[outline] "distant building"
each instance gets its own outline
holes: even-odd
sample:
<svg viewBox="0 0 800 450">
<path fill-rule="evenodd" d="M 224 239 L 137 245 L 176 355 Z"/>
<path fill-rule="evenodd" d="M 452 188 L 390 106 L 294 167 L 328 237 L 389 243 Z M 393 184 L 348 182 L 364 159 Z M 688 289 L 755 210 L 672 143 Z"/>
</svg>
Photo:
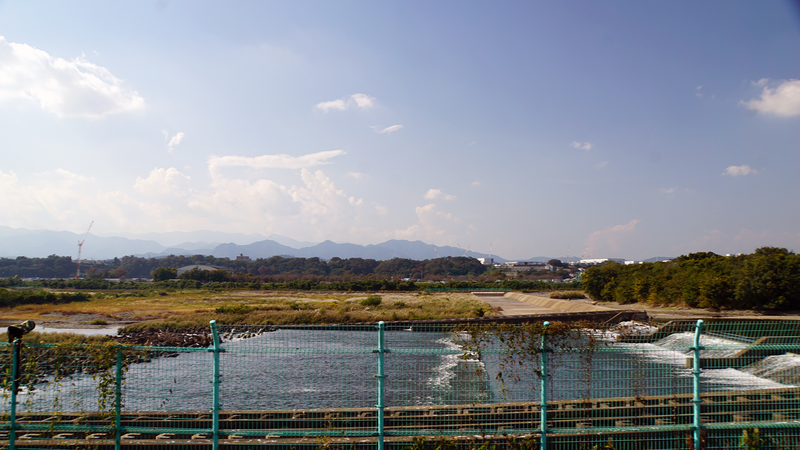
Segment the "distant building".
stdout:
<svg viewBox="0 0 800 450">
<path fill-rule="evenodd" d="M 243 261 L 250 262 L 251 260 L 252 259 L 248 256 L 244 256 L 241 252 L 240 255 L 236 257 L 236 260 L 239 261 Z"/>
<path fill-rule="evenodd" d="M 233 273 L 233 270 L 225 267 L 220 266 L 204 265 L 188 265 L 190 266 L 185 266 L 177 269 L 177 275 L 179 276 L 185 272 L 190 271 L 196 268 L 202 271 L 208 271 L 223 270 L 230 273 Z"/>
<path fill-rule="evenodd" d="M 542 271 L 548 270 L 544 262 L 536 262 L 524 261 L 522 262 L 507 262 L 503 264 L 504 268 L 512 272 L 519 272 L 535 270 Z"/>
<path fill-rule="evenodd" d="M 493 258 L 477 258 L 477 259 L 481 264 L 486 265 L 493 265 L 494 263 Z"/>
<path fill-rule="evenodd" d="M 625 264 L 625 260 L 622 258 L 596 258 L 594 259 L 581 259 L 577 264 L 586 265 L 599 265 L 611 261 L 621 264 Z"/>
</svg>

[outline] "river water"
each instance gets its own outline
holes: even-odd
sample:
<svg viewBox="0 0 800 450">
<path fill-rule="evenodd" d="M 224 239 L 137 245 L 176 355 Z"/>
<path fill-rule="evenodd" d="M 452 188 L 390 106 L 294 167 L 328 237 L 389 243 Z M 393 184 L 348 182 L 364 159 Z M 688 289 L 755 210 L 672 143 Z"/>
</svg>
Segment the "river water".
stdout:
<svg viewBox="0 0 800 450">
<path fill-rule="evenodd" d="M 255 337 L 223 343 L 226 351 L 220 355 L 221 379 L 220 399 L 224 410 L 300 409 L 313 408 L 375 407 L 378 395 L 377 332 L 361 331 L 281 329 Z M 503 353 L 485 352 L 480 361 L 463 357 L 454 334 L 390 331 L 386 335 L 386 346 L 392 352 L 385 354 L 385 406 L 403 406 L 539 400 L 538 362 L 528 362 L 513 370 L 502 366 Z M 691 393 L 691 369 L 686 368 L 685 336 L 674 335 L 653 344 L 614 344 L 602 348 L 588 358 L 579 354 L 550 354 L 548 398 L 554 400 L 684 394 Z M 212 385 L 213 353 L 206 351 L 192 351 L 131 365 L 125 377 L 123 405 L 128 410 L 209 410 L 213 402 Z M 70 411 L 97 410 L 97 382 L 89 375 L 76 375 L 59 383 L 19 394 L 21 410 L 49 410 L 55 407 Z M 706 391 L 777 388 L 787 385 L 756 376 L 759 372 L 725 369 L 702 371 L 702 389 Z M 8 409 L 8 401 L 4 400 L 0 411 Z M 504 371 L 504 383 L 498 379 L 498 373 Z"/>
</svg>

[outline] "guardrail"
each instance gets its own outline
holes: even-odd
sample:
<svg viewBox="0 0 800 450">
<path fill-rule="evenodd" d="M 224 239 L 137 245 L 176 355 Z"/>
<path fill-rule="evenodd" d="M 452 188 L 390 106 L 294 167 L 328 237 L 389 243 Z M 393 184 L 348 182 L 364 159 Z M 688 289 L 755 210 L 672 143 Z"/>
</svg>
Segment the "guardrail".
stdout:
<svg viewBox="0 0 800 450">
<path fill-rule="evenodd" d="M 795 378 L 800 362 L 787 369 L 785 361 L 769 369 L 770 361 L 755 355 L 742 370 L 700 368 L 704 353 L 739 350 L 707 335 L 701 321 L 678 330 L 691 336 L 688 341 L 648 342 L 647 329 L 636 323 L 580 329 L 561 323 L 531 325 L 481 324 L 388 331 L 385 324 L 357 326 L 282 327 L 270 332 L 262 326 L 211 326 L 215 345 L 206 349 L 107 346 L 93 347 L 60 346 L 32 343 L 5 344 L 4 390 L 0 426 L 0 446 L 15 449 L 79 447 L 106 448 L 198 448 L 329 448 L 333 446 L 376 448 L 403 448 L 419 437 L 468 448 L 490 443 L 515 448 L 526 445 L 546 449 L 598 448 L 612 441 L 614 449 L 663 448 L 739 448 L 756 434 L 762 448 L 797 448 L 800 443 L 800 395 Z M 694 365 L 687 370 L 682 361 L 690 355 Z M 772 350 L 785 344 L 771 343 Z"/>
</svg>

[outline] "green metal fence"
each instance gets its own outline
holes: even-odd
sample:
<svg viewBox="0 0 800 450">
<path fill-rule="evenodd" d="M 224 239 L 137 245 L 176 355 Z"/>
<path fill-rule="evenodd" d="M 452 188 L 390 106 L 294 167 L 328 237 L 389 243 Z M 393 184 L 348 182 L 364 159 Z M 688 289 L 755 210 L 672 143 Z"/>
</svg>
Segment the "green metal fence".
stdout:
<svg viewBox="0 0 800 450">
<path fill-rule="evenodd" d="M 562 324 L 452 326 L 436 325 L 401 327 L 390 324 L 341 326 L 221 326 L 211 323 L 214 346 L 206 348 L 47 345 L 20 341 L 3 346 L 3 398 L 0 407 L 0 448 L 238 448 L 432 448 L 655 449 L 800 449 L 800 355 L 800 323 L 791 321 L 692 321 L 653 325 L 626 323 L 613 326 Z"/>
</svg>

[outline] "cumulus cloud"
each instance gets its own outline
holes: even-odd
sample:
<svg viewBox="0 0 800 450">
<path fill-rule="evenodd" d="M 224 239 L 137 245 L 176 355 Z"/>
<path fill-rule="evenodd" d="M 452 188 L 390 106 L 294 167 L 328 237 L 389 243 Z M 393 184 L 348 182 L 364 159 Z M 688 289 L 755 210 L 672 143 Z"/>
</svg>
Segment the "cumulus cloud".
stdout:
<svg viewBox="0 0 800 450">
<path fill-rule="evenodd" d="M 743 165 L 739 166 L 730 166 L 726 168 L 722 175 L 732 176 L 733 177 L 740 176 L 744 176 L 758 173 L 757 169 L 754 169 L 747 165 Z"/>
<path fill-rule="evenodd" d="M 762 113 L 785 117 L 800 116 L 800 80 L 795 79 L 787 80 L 783 80 L 773 88 L 768 87 L 769 82 L 766 78 L 755 83 L 756 86 L 764 86 L 760 99 L 752 99 L 746 102 L 742 100 L 741 104 L 752 110 Z"/>
<path fill-rule="evenodd" d="M 0 207 L 7 211 L 15 211 L 2 219 L 2 225 L 14 227 L 40 227 L 44 224 L 55 224 L 62 229 L 85 229 L 89 217 L 106 224 L 115 224 L 135 231 L 137 225 L 155 215 L 168 216 L 164 213 L 165 207 L 160 205 L 137 202 L 122 192 L 97 190 L 90 182 L 95 179 L 73 174 L 65 170 L 57 169 L 55 178 L 52 173 L 47 172 L 37 175 L 38 179 L 26 182 L 20 179 L 14 172 L 6 173 L 0 172 Z"/>
<path fill-rule="evenodd" d="M 96 181 L 96 178 L 92 177 L 88 177 L 83 175 L 76 174 L 60 168 L 56 168 L 54 173 L 63 179 L 65 183 L 71 184 L 76 183 L 83 183 L 87 182 Z M 49 172 L 46 172 L 42 175 L 49 175 Z"/>
<path fill-rule="evenodd" d="M 179 132 L 174 135 L 170 138 L 169 133 L 165 130 L 162 131 L 165 137 L 165 141 L 168 141 L 168 147 L 170 152 L 180 143 L 185 135 L 185 132 Z"/>
<path fill-rule="evenodd" d="M 333 109 L 340 110 L 344 110 L 347 108 L 347 104 L 344 100 L 338 99 L 332 101 L 322 102 L 318 103 L 315 107 L 325 112 Z"/>
<path fill-rule="evenodd" d="M 146 179 L 138 176 L 134 184 L 134 189 L 143 194 L 149 196 L 153 196 L 170 194 L 178 189 L 181 182 L 190 180 L 190 177 L 183 174 L 173 167 L 168 169 L 160 168 L 154 168 Z"/>
<path fill-rule="evenodd" d="M 343 99 L 338 99 L 319 103 L 315 105 L 315 108 L 327 113 L 330 110 L 341 110 L 343 111 L 354 107 L 356 108 L 367 109 L 373 107 L 375 103 L 375 98 L 369 96 L 361 93 L 357 93 Z"/>
<path fill-rule="evenodd" d="M 594 146 L 593 144 L 588 142 L 582 143 L 575 141 L 571 142 L 571 146 L 577 149 L 588 150 L 586 151 L 591 150 Z"/>
<path fill-rule="evenodd" d="M 436 204 L 431 203 L 423 206 L 416 207 L 415 210 L 418 220 L 416 224 L 412 225 L 405 229 L 394 231 L 394 237 L 400 239 L 420 239 L 440 241 L 453 241 L 455 233 L 462 236 L 468 233 L 469 225 L 464 227 L 460 219 L 455 216 L 451 213 L 441 210 Z"/>
<path fill-rule="evenodd" d="M 221 157 L 213 156 L 209 158 L 208 163 L 209 169 L 213 176 L 218 175 L 218 169 L 224 167 L 247 167 L 257 169 L 301 169 L 326 164 L 330 164 L 329 159 L 337 156 L 347 154 L 342 150 L 330 150 L 304 155 L 296 157 L 284 154 L 272 155 L 264 155 L 256 157 L 232 156 L 225 156 Z"/>
<path fill-rule="evenodd" d="M 140 109 L 145 106 L 144 100 L 137 92 L 124 89 L 121 80 L 115 77 L 108 69 L 94 64 L 81 57 L 69 61 L 51 56 L 46 52 L 25 44 L 9 43 L 0 35 L 0 101 L 15 98 L 37 100 L 43 109 L 60 117 L 77 117 L 96 118 L 111 114 Z"/>
<path fill-rule="evenodd" d="M 394 125 L 384 128 L 380 126 L 373 126 L 369 127 L 371 128 L 376 132 L 381 134 L 385 133 L 387 134 L 398 131 L 399 130 L 405 127 L 402 126 L 404 125 L 396 124 L 398 125 Z"/>
<path fill-rule="evenodd" d="M 626 224 L 618 225 L 602 230 L 596 231 L 590 234 L 586 241 L 586 248 L 583 254 L 592 254 L 599 250 L 605 252 L 618 252 L 620 247 L 619 243 L 621 239 L 633 232 L 640 221 L 635 219 Z M 614 255 L 602 255 L 602 257 L 611 257 Z"/>
<path fill-rule="evenodd" d="M 424 198 L 428 200 L 444 199 L 445 200 L 455 200 L 456 196 L 443 193 L 440 189 L 430 189 L 424 194 Z"/>
<path fill-rule="evenodd" d="M 345 175 L 356 179 L 361 179 L 366 177 L 367 175 L 363 173 L 357 172 L 350 172 Z"/>
<path fill-rule="evenodd" d="M 369 108 L 374 106 L 374 98 L 370 97 L 365 94 L 358 93 L 352 95 L 351 98 L 356 104 L 360 108 Z"/>
</svg>

